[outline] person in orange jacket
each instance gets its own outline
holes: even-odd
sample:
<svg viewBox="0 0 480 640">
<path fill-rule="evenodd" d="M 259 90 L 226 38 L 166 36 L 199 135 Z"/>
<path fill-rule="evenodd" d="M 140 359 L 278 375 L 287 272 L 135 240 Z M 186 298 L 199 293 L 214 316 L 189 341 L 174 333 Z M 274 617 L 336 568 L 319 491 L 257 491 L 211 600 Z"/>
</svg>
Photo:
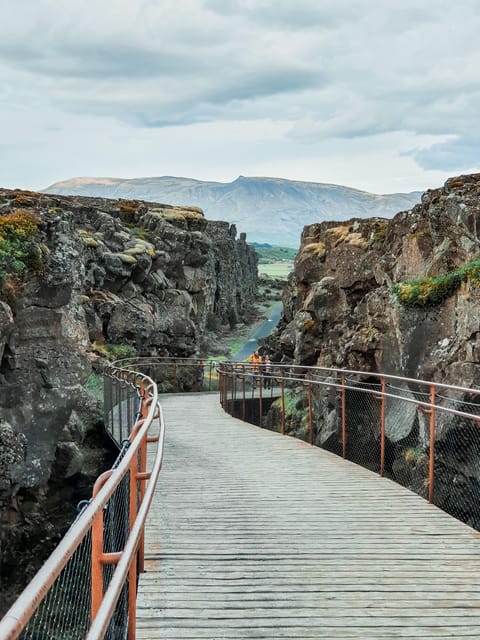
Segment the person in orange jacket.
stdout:
<svg viewBox="0 0 480 640">
<path fill-rule="evenodd" d="M 260 371 L 260 366 L 262 362 L 262 358 L 259 354 L 258 350 L 257 349 L 254 353 L 249 356 L 248 361 L 250 363 L 254 365 L 252 368 L 257 373 L 261 372 Z"/>
<path fill-rule="evenodd" d="M 261 370 L 262 358 L 259 354 L 258 350 L 257 350 L 248 357 L 248 362 L 253 365 L 251 371 L 253 377 L 252 384 L 254 388 L 256 381 L 260 374 Z"/>
</svg>

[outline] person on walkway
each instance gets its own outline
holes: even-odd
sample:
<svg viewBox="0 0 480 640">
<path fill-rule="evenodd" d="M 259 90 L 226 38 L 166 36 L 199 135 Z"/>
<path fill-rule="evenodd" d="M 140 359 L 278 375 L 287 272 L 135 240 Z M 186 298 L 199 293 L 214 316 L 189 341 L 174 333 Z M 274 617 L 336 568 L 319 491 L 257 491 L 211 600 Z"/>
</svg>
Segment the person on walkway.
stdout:
<svg viewBox="0 0 480 640">
<path fill-rule="evenodd" d="M 271 387 L 271 361 L 269 355 L 267 354 L 264 359 L 263 364 L 263 385 L 264 389 L 270 389 Z"/>
<path fill-rule="evenodd" d="M 253 375 L 252 386 L 253 388 L 255 385 L 256 379 L 260 376 L 261 370 L 260 368 L 262 363 L 262 358 L 259 354 L 258 349 L 248 357 L 248 362 L 253 365 L 251 368 L 251 374 Z"/>
<path fill-rule="evenodd" d="M 258 350 L 257 349 L 254 353 L 249 356 L 248 361 L 250 363 L 254 365 L 252 368 L 254 371 L 259 372 L 260 370 L 260 365 L 262 362 L 262 358 L 259 354 Z"/>
</svg>

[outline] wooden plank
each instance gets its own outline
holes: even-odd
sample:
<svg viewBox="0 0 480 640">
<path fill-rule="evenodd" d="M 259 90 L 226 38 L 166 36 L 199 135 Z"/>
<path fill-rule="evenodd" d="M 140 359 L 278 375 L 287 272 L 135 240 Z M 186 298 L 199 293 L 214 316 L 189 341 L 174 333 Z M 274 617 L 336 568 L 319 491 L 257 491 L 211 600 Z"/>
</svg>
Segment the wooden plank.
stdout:
<svg viewBox="0 0 480 640">
<path fill-rule="evenodd" d="M 140 577 L 137 619 L 138 640 L 247 638 L 260 640 L 311 638 L 330 639 L 451 638 L 480 638 L 480 535 L 396 484 L 301 441 L 262 430 L 224 415 L 213 394 L 165 397 L 162 402 L 167 426 L 167 442 L 164 467 L 147 525 L 146 540 L 146 572 Z"/>
</svg>

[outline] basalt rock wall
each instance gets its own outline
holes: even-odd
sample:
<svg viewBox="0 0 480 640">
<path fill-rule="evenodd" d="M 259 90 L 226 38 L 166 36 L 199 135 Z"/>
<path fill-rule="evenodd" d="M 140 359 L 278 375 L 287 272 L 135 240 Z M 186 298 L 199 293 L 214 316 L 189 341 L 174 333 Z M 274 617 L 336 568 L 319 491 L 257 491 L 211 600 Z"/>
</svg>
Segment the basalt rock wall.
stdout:
<svg viewBox="0 0 480 640">
<path fill-rule="evenodd" d="M 0 477 L 0 512 L 4 527 L 3 555 L 7 527 L 24 523 L 26 518 L 32 522 L 40 504 L 55 490 L 63 500 L 72 498 L 60 493 L 58 486 L 74 479 L 94 476 L 98 469 L 98 425 L 101 420 L 100 401 L 85 389 L 97 381 L 93 373 L 100 353 L 187 357 L 197 353 L 211 315 L 220 323 L 228 323 L 231 312 L 240 320 L 255 301 L 257 280 L 255 251 L 246 244 L 245 234 L 237 238 L 233 224 L 206 221 L 200 209 L 145 202 L 81 197 L 53 196 L 31 192 L 0 190 L 0 216 L 5 219 L 15 212 L 34 216 L 37 228 L 34 238 L 35 259 L 18 279 L 1 274 L 0 315 L 0 458 L 4 463 Z M 1 248 L 11 251 L 10 267 L 15 269 L 20 230 L 14 243 L 7 244 L 0 231 Z"/>
<path fill-rule="evenodd" d="M 273 346 L 279 356 L 297 363 L 375 371 L 465 385 L 478 385 L 480 381 L 479 357 L 480 337 L 478 318 L 480 290 L 475 280 L 466 279 L 456 288 L 430 302 L 402 303 L 392 291 L 392 285 L 409 280 L 448 274 L 480 256 L 480 173 L 449 179 L 443 188 L 427 191 L 423 196 L 421 204 L 388 220 L 379 218 L 350 220 L 344 223 L 326 222 L 305 227 L 294 270 L 284 294 L 284 312 Z"/>
<path fill-rule="evenodd" d="M 21 483 L 33 486 L 48 480 L 57 442 L 62 431 L 74 412 L 85 414 L 83 389 L 97 350 L 128 346 L 139 355 L 187 357 L 197 353 L 209 314 L 214 314 L 221 323 L 226 323 L 231 312 L 241 319 L 256 299 L 256 258 L 243 233 L 237 240 L 235 227 L 226 223 L 207 221 L 198 208 L 181 208 L 147 202 L 59 196 L 4 190 L 0 192 L 0 216 L 20 209 L 34 213 L 38 221 L 38 247 L 42 254 L 40 266 L 15 285 L 16 290 L 0 302 L 0 408 L 3 419 L 27 436 L 27 443 L 35 442 L 35 449 L 27 444 L 27 464 L 23 467 Z"/>
</svg>

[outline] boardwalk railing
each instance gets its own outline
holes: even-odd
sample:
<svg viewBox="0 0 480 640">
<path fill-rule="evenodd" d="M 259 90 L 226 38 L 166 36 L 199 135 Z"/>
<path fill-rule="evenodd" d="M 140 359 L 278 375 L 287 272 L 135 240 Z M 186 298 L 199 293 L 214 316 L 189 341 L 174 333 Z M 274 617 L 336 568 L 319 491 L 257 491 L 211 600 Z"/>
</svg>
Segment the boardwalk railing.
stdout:
<svg viewBox="0 0 480 640">
<path fill-rule="evenodd" d="M 152 379 L 138 372 L 112 366 L 105 371 L 105 390 L 106 424 L 110 434 L 120 447 L 120 453 L 112 469 L 101 475 L 95 483 L 93 495 L 50 557 L 0 622 L 0 640 L 81 640 L 135 638 L 135 622 L 137 574 L 143 571 L 143 539 L 144 525 L 162 462 L 164 428 L 157 387 Z M 151 463 L 147 470 L 147 448 L 155 444 L 155 455 L 149 456 Z"/>
<path fill-rule="evenodd" d="M 116 363 L 125 368 L 140 371 L 155 380 L 159 393 L 195 392 L 218 391 L 218 380 L 217 363 L 211 359 L 176 357 L 133 357 L 120 360 Z"/>
<path fill-rule="evenodd" d="M 143 534 L 145 520 L 162 462 L 164 430 L 157 385 L 164 392 L 212 390 L 218 383 L 222 407 L 231 414 L 284 434 L 299 437 L 400 482 L 475 528 L 480 529 L 480 390 L 365 372 L 274 364 L 268 369 L 241 363 L 207 363 L 199 359 L 148 359 L 123 362 L 107 369 L 105 380 L 105 423 L 110 434 L 120 447 L 120 454 L 113 468 L 98 478 L 92 497 L 55 551 L 0 623 L 0 640 L 81 640 L 135 638 L 135 614 L 137 574 L 143 571 Z M 154 444 L 156 449 L 147 470 L 147 447 Z"/>
<path fill-rule="evenodd" d="M 226 411 L 236 417 L 279 432 L 301 438 L 310 443 L 322 447 L 401 483 L 461 520 L 480 530 L 480 390 L 373 373 L 325 368 L 274 364 L 266 371 L 257 365 L 230 362 L 218 364 L 221 404 Z"/>
</svg>

